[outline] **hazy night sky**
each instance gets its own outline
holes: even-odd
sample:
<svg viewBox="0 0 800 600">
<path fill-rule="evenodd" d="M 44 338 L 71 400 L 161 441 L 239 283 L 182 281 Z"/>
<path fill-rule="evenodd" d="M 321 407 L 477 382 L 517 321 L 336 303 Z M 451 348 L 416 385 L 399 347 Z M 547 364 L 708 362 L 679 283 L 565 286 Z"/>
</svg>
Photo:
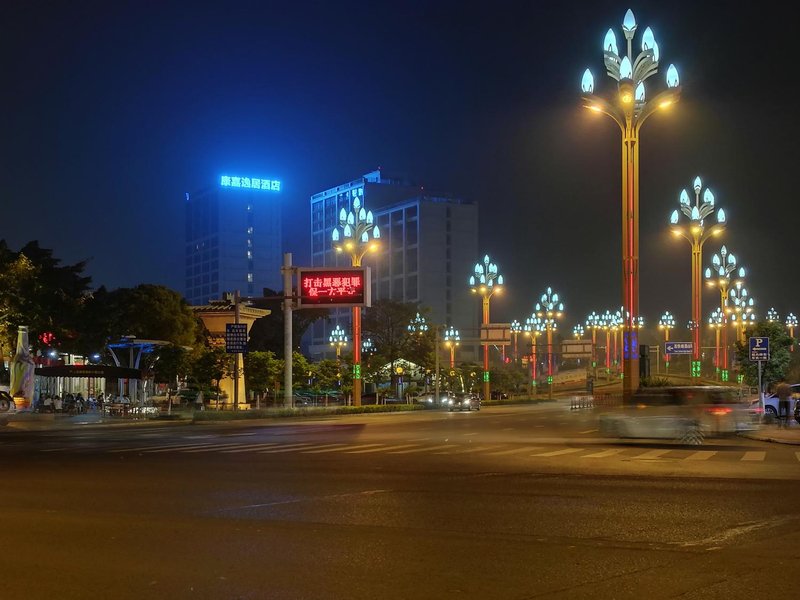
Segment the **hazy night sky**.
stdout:
<svg viewBox="0 0 800 600">
<path fill-rule="evenodd" d="M 637 50 L 644 27 L 652 26 L 661 51 L 661 69 L 647 89 L 663 89 L 667 64 L 677 65 L 684 94 L 674 110 L 652 116 L 643 128 L 641 152 L 641 309 L 650 324 L 667 308 L 684 324 L 690 316 L 690 247 L 685 241 L 672 239 L 667 224 L 681 191 L 699 174 L 728 214 L 729 226 L 722 240 L 750 271 L 747 283 L 762 318 L 768 307 L 800 313 L 800 280 L 796 266 L 798 133 L 795 22 L 786 15 L 766 12 L 759 4 L 684 2 L 458 2 L 270 3 L 63 3 L 5 2 L 0 10 L 0 145 L 1 235 L 14 250 L 35 238 L 68 263 L 88 258 L 93 285 L 113 288 L 147 282 L 165 284 L 182 292 L 184 253 L 183 193 L 216 181 L 222 171 L 279 178 L 284 181 L 285 251 L 294 252 L 296 264 L 309 261 L 309 195 L 377 168 L 408 176 L 431 190 L 445 190 L 480 203 L 480 247 L 494 258 L 507 279 L 508 296 L 492 302 L 494 320 L 524 319 L 547 284 L 561 293 L 568 311 L 565 326 L 620 303 L 620 135 L 613 122 L 580 108 L 580 79 L 586 66 L 592 69 L 599 94 L 613 87 L 602 66 L 602 40 L 610 26 L 622 44 L 621 22 L 627 8 L 632 8 L 639 24 Z M 704 295 L 704 321 L 718 298 L 717 291 Z M 720 244 L 708 242 L 703 267 Z"/>
</svg>

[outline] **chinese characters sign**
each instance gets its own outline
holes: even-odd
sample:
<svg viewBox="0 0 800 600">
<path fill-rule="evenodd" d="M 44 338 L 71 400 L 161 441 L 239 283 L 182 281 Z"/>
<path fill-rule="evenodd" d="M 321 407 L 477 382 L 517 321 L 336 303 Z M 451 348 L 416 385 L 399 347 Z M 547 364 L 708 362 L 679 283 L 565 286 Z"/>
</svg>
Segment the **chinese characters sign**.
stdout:
<svg viewBox="0 0 800 600">
<path fill-rule="evenodd" d="M 278 192 L 282 189 L 280 180 L 275 180 L 234 176 L 222 175 L 219 183 L 223 187 L 243 188 L 254 189 L 264 191 L 269 191 Z"/>
<path fill-rule="evenodd" d="M 356 306 L 370 306 L 370 274 L 368 268 L 340 268 L 336 269 L 299 269 L 299 306 L 316 306 L 333 307 Z"/>
<path fill-rule="evenodd" d="M 247 324 L 243 323 L 239 324 L 231 323 L 226 323 L 226 332 L 225 336 L 226 350 L 227 353 L 247 353 L 247 345 L 248 339 Z"/>
</svg>

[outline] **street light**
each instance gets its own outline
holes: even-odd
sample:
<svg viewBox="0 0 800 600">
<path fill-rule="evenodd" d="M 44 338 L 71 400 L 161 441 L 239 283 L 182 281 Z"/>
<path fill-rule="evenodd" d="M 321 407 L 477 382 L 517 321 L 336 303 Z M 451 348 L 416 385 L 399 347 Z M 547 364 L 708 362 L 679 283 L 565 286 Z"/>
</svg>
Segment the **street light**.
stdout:
<svg viewBox="0 0 800 600">
<path fill-rule="evenodd" d="M 363 205 L 363 188 L 351 191 L 352 198 L 351 202 L 352 210 L 346 211 L 343 206 L 339 214 L 339 228 L 334 228 L 332 234 L 333 246 L 337 253 L 347 254 L 351 260 L 351 266 L 356 267 L 361 266 L 364 255 L 368 252 L 378 251 L 380 234 L 379 228 L 374 222 L 374 217 L 372 211 L 366 211 Z M 352 307 L 353 354 L 353 406 L 361 406 L 362 379 L 361 374 L 361 307 Z"/>
<path fill-rule="evenodd" d="M 753 297 L 749 295 L 748 291 L 741 282 L 737 282 L 734 289 L 730 290 L 728 299 L 729 303 L 726 313 L 730 315 L 734 326 L 738 329 L 738 339 L 742 344 L 745 340 L 745 328 L 748 323 L 755 321 L 754 309 L 755 305 L 755 301 Z"/>
<path fill-rule="evenodd" d="M 605 348 L 606 354 L 605 363 L 607 376 L 610 377 L 611 371 L 611 345 L 610 341 L 612 330 L 612 326 L 614 322 L 614 317 L 608 309 L 600 317 L 601 326 L 605 334 Z"/>
<path fill-rule="evenodd" d="M 728 313 L 728 295 L 731 282 L 738 285 L 745 276 L 745 268 L 737 265 L 737 260 L 734 254 L 728 252 L 727 248 L 723 244 L 719 254 L 714 254 L 712 258 L 712 267 L 706 268 L 705 275 L 707 285 L 720 288 L 720 308 L 723 314 L 724 325 L 727 325 Z M 727 326 L 722 327 L 722 346 L 723 350 L 722 371 L 722 382 L 728 381 L 728 336 Z"/>
<path fill-rule="evenodd" d="M 523 329 L 521 323 L 515 319 L 512 322 L 510 328 L 511 334 L 513 335 L 514 345 L 514 363 L 516 364 L 518 361 L 518 335 L 523 332 Z"/>
<path fill-rule="evenodd" d="M 482 299 L 482 326 L 488 326 L 490 322 L 490 298 L 495 292 L 501 293 L 504 282 L 503 277 L 498 271 L 497 265 L 491 262 L 489 256 L 485 255 L 482 263 L 475 263 L 474 274 L 469 277 L 469 284 L 472 293 L 480 295 Z M 483 388 L 484 400 L 489 401 L 490 397 L 489 353 L 488 334 L 487 330 L 487 339 L 483 345 Z"/>
<path fill-rule="evenodd" d="M 449 348 L 450 354 L 450 369 L 453 370 L 455 363 L 455 347 L 460 345 L 460 336 L 459 331 L 452 326 L 446 328 L 444 334 L 444 344 Z"/>
<path fill-rule="evenodd" d="M 347 345 L 348 339 L 346 333 L 338 323 L 330 335 L 329 340 L 331 346 L 335 347 L 337 362 L 340 362 L 341 348 Z"/>
<path fill-rule="evenodd" d="M 592 111 L 602 113 L 612 118 L 620 128 L 622 136 L 622 278 L 623 304 L 627 321 L 623 324 L 625 335 L 629 336 L 628 353 L 623 365 L 623 393 L 627 399 L 639 386 L 639 359 L 637 335 L 634 324 L 639 311 L 639 135 L 641 127 L 647 118 L 658 109 L 664 109 L 678 101 L 680 94 L 679 77 L 674 65 L 669 66 L 666 73 L 667 89 L 646 100 L 645 80 L 658 72 L 660 52 L 651 29 L 646 27 L 642 37 L 642 51 L 634 56 L 631 44 L 638 25 L 632 11 L 627 10 L 622 25 L 624 37 L 627 42 L 627 53 L 619 54 L 614 30 L 608 29 L 603 44 L 604 62 L 607 74 L 617 82 L 616 92 L 610 101 L 594 95 L 594 79 L 589 68 L 584 72 L 581 85 L 584 106 Z"/>
<path fill-rule="evenodd" d="M 790 346 L 790 351 L 794 352 L 794 329 L 798 323 L 797 317 L 793 313 L 789 313 L 786 318 L 785 324 L 789 331 L 789 335 L 792 339 L 792 343 Z"/>
<path fill-rule="evenodd" d="M 580 324 L 576 324 L 573 328 L 573 335 L 575 339 L 579 340 L 583 339 L 583 334 L 584 336 L 585 331 L 584 327 Z"/>
<path fill-rule="evenodd" d="M 770 308 L 767 312 L 766 317 L 767 322 L 779 322 L 780 320 L 780 316 L 776 310 L 774 308 Z"/>
<path fill-rule="evenodd" d="M 531 338 L 530 374 L 530 395 L 533 396 L 537 383 L 537 339 L 543 330 L 542 321 L 537 316 L 533 315 L 526 319 L 523 329 L 524 333 Z"/>
<path fill-rule="evenodd" d="M 695 196 L 695 203 L 691 203 L 689 194 L 685 189 L 680 192 L 680 210 L 674 210 L 670 218 L 671 228 L 673 235 L 682 237 L 688 241 L 691 246 L 692 290 L 692 303 L 691 317 L 695 324 L 700 324 L 702 299 L 701 288 L 702 264 L 702 249 L 705 242 L 713 236 L 721 234 L 725 227 L 726 217 L 723 208 L 716 210 L 714 194 L 708 187 L 703 192 L 701 203 L 702 182 L 699 176 L 693 181 L 693 189 Z M 692 375 L 699 377 L 700 373 L 700 326 L 693 328 L 693 354 Z M 715 212 L 717 222 L 707 227 L 706 224 Z M 681 215 L 685 216 L 688 221 L 686 225 L 681 224 Z"/>
<path fill-rule="evenodd" d="M 426 319 L 417 312 L 415 317 L 412 319 L 407 327 L 408 331 L 412 334 L 421 335 L 425 334 L 429 328 L 427 324 Z"/>
<path fill-rule="evenodd" d="M 564 304 L 560 301 L 558 293 L 554 293 L 549 286 L 535 305 L 536 316 L 540 319 L 545 331 L 547 335 L 548 359 L 548 374 L 549 396 L 552 400 L 553 374 L 553 359 L 552 342 L 553 332 L 557 327 L 557 320 L 563 316 Z"/>
<path fill-rule="evenodd" d="M 669 311 L 665 311 L 659 320 L 658 324 L 658 328 L 664 332 L 665 352 L 664 356 L 665 358 L 665 371 L 668 376 L 669 369 L 670 355 L 666 353 L 666 344 L 669 340 L 669 331 L 675 327 L 675 321 L 674 317 Z"/>
<path fill-rule="evenodd" d="M 721 374 L 720 361 L 720 334 L 725 325 L 725 317 L 724 313 L 718 306 L 712 312 L 708 320 L 708 323 L 711 328 L 715 330 L 715 368 L 717 380 L 719 380 Z"/>
<path fill-rule="evenodd" d="M 586 328 L 591 331 L 592 347 L 592 366 L 595 380 L 597 376 L 596 336 L 597 330 L 603 328 L 603 324 L 602 317 L 593 311 L 586 319 Z"/>
</svg>

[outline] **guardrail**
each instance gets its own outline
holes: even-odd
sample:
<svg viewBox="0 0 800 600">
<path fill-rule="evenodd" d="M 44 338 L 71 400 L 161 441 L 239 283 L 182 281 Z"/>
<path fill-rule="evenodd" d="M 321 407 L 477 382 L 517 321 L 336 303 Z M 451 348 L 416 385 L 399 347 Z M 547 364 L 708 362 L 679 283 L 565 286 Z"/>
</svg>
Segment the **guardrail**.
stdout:
<svg viewBox="0 0 800 600">
<path fill-rule="evenodd" d="M 595 394 L 590 396 L 577 396 L 570 399 L 570 410 L 590 409 L 599 408 L 606 408 L 620 406 L 622 402 L 622 397 L 618 394 Z"/>
</svg>

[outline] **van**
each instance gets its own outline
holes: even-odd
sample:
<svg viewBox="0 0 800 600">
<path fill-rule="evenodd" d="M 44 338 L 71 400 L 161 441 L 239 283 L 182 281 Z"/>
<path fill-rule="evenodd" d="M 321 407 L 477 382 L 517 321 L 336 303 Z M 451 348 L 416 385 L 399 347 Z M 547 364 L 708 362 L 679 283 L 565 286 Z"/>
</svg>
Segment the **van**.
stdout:
<svg viewBox="0 0 800 600">
<path fill-rule="evenodd" d="M 756 420 L 748 402 L 740 400 L 737 388 L 722 386 L 667 386 L 639 389 L 616 410 L 600 415 L 598 428 L 602 434 L 622 438 L 669 439 L 688 444 L 700 444 L 708 437 L 716 437 L 756 429 Z"/>
</svg>

